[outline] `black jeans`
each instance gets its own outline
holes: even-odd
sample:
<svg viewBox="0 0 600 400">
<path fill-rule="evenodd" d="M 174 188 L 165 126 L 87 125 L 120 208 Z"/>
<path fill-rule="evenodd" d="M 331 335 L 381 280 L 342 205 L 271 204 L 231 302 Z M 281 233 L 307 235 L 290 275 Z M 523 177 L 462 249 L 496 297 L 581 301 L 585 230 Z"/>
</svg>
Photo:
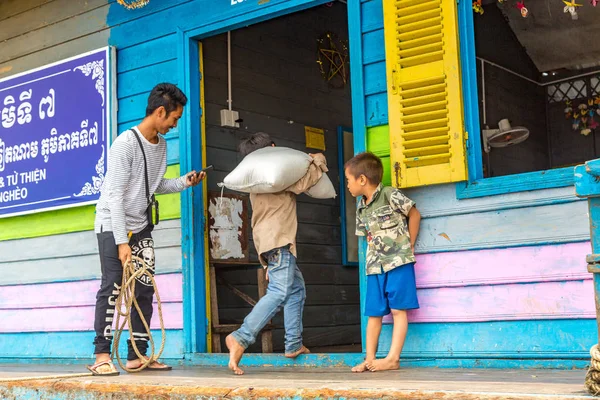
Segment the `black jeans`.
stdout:
<svg viewBox="0 0 600 400">
<path fill-rule="evenodd" d="M 118 249 L 112 232 L 102 232 L 97 235 L 102 276 L 100 289 L 97 294 L 96 298 L 95 321 L 94 325 L 96 336 L 94 341 L 95 349 L 94 354 L 105 353 L 110 353 L 113 336 L 113 322 L 115 318 L 115 304 L 121 289 L 123 270 L 121 262 L 118 257 Z M 137 234 L 132 235 L 129 244 L 132 249 L 132 255 L 142 258 L 148 266 L 154 276 L 155 261 L 154 246 L 150 228 L 147 228 Z M 146 322 L 149 326 L 153 312 L 153 301 L 154 289 L 149 279 L 143 277 L 136 281 L 135 296 Z M 148 346 L 148 336 L 137 310 L 134 306 L 131 311 L 131 327 L 137 347 L 141 354 L 145 356 Z M 134 360 L 138 358 L 130 340 L 128 340 L 128 360 Z M 136 269 L 140 267 L 136 263 Z"/>
</svg>

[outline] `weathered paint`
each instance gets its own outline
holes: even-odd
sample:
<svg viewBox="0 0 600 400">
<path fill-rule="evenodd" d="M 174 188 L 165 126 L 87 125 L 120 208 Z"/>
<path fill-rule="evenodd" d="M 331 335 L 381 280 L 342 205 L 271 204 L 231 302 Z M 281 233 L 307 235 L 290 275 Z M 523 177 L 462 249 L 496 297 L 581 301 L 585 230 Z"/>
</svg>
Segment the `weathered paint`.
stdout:
<svg viewBox="0 0 600 400">
<path fill-rule="evenodd" d="M 93 229 L 95 206 L 81 207 L 38 213 L 21 216 L 5 218 L 0 219 L 0 241 L 39 237 L 43 237 L 71 232 L 87 231 Z M 165 220 L 172 219 L 180 218 L 180 203 L 178 194 L 158 195 L 157 198 L 160 204 L 161 219 Z M 166 177 L 170 178 L 179 176 L 179 165 L 173 165 L 168 167 Z"/>
<path fill-rule="evenodd" d="M 58 332 L 6 333 L 0 334 L 0 362 L 12 362 L 16 360 L 20 362 L 40 362 L 41 359 L 71 362 L 82 360 L 86 362 L 93 358 L 93 341 L 95 335 L 93 331 L 79 331 L 77 332 Z M 166 336 L 165 349 L 163 357 L 169 359 L 181 359 L 184 345 L 182 330 L 166 330 Z M 126 356 L 127 346 L 125 341 L 128 337 L 128 332 L 124 332 L 120 346 L 121 355 Z M 153 330 L 152 334 L 157 346 L 161 345 L 161 330 Z"/>
<path fill-rule="evenodd" d="M 589 347 L 596 341 L 594 320 L 548 320 L 544 321 L 520 321 L 465 323 L 411 323 L 402 358 L 402 364 L 406 366 L 451 367 L 529 368 L 533 367 L 560 368 L 582 367 L 589 362 Z M 0 362 L 10 362 L 14 360 L 40 359 L 59 360 L 90 359 L 93 331 L 81 332 L 65 332 L 0 334 Z M 296 365 L 302 366 L 353 365 L 364 355 L 347 353 L 303 356 L 294 362 L 277 354 L 245 354 L 244 365 L 251 366 L 267 365 L 276 367 Z M 198 354 L 186 356 L 186 362 L 192 365 L 227 366 L 228 354 Z M 183 338 L 181 330 L 168 330 L 166 358 L 181 358 Z M 383 357 L 389 348 L 392 325 L 384 325 L 378 354 Z M 154 337 L 160 341 L 160 331 L 153 331 Z"/>
<path fill-rule="evenodd" d="M 165 0 L 134 11 L 125 11 L 115 3 L 111 7 L 107 25 L 111 27 L 111 42 L 119 48 L 118 65 L 120 77 L 119 102 L 120 131 L 141 120 L 150 81 L 164 78 L 193 91 L 199 77 L 192 78 L 194 49 L 187 47 L 193 35 L 226 29 L 226 24 L 241 26 L 250 19 L 256 21 L 300 7 L 320 2 L 274 1 L 266 3 L 263 11 L 254 14 L 244 7 L 239 14 L 215 12 L 202 1 Z M 423 253 L 553 243 L 588 241 L 589 235 L 581 225 L 584 206 L 570 198 L 562 189 L 518 193 L 479 199 L 457 200 L 453 184 L 414 190 L 409 194 L 416 198 L 425 218 L 419 250 Z M 433 347 L 435 356 L 445 360 L 425 360 L 423 365 L 452 365 L 472 366 L 483 365 L 508 366 L 524 355 L 510 341 L 533 343 L 549 352 L 532 351 L 530 356 L 541 358 L 522 365 L 564 366 L 559 357 L 580 357 L 581 363 L 591 320 L 554 321 L 523 321 L 486 323 L 412 324 L 405 354 L 417 358 Z M 349 3 L 352 65 L 364 64 L 364 68 L 353 68 L 353 110 L 366 110 L 354 117 L 355 148 L 358 152 L 365 148 L 364 126 L 377 126 L 387 123 L 387 97 L 385 91 L 382 20 L 380 0 Z M 574 275 L 561 271 L 554 278 L 549 271 L 558 271 L 561 263 L 542 255 L 548 269 L 524 248 L 503 250 L 507 261 L 521 266 L 521 274 L 510 264 L 493 263 L 495 253 L 459 252 L 424 256 L 418 267 L 426 266 L 423 283 L 435 287 L 451 286 L 463 291 L 461 282 L 445 270 L 436 275 L 427 273 L 442 265 L 452 265 L 452 270 L 464 275 L 465 285 L 486 285 L 486 281 L 505 284 L 527 281 L 557 283 L 561 280 L 582 283 L 576 272 L 575 252 L 563 250 L 547 250 L 565 262 Z M 12 234 L 22 229 L 19 237 L 32 237 L 59 232 L 91 229 L 94 209 L 90 207 L 82 213 L 58 213 L 29 220 L 21 219 L 11 224 L 1 225 L 0 238 L 4 232 Z M 197 167 L 191 163 L 203 159 L 186 153 L 192 141 L 188 131 L 197 132 L 200 109 L 187 113 L 185 125 L 168 136 L 170 162 L 179 162 L 179 153 L 186 159 L 184 168 Z M 184 245 L 184 252 L 169 256 L 174 268 L 182 263 L 197 287 L 206 281 L 193 273 L 197 268 L 203 275 L 201 257 L 190 263 L 193 250 L 204 245 L 198 241 Z M 63 332 L 22 334 L 32 339 L 29 347 L 42 356 L 49 356 L 61 347 L 61 341 L 51 342 Z M 2 334 L 0 338 L 0 346 L 19 357 L 23 350 L 15 345 L 18 334 Z M 185 194 L 185 225 L 194 217 L 193 204 L 201 199 L 202 191 L 197 190 L 191 200 L 191 193 Z M 85 338 L 73 342 L 80 354 L 88 355 L 92 332 L 75 332 Z M 42 281 L 51 281 L 53 272 L 63 281 L 60 266 L 56 263 Z M 192 307 L 195 318 L 188 321 L 188 326 L 205 323 L 199 310 Z M 391 336 L 390 326 L 384 328 L 382 339 L 383 349 Z M 63 280 L 98 277 L 73 274 L 74 268 Z M 202 226 L 182 227 L 186 242 L 190 233 Z M 251 356 L 246 362 L 269 363 L 268 359 Z M 186 297 L 197 295 L 203 301 L 204 294 L 192 290 L 188 287 Z M 91 259 L 82 258 L 79 265 L 84 271 L 91 263 Z M 211 15 L 218 15 L 222 22 L 209 25 Z M 202 343 L 190 347 L 186 338 L 186 351 L 201 349 Z M 485 338 L 479 347 L 472 345 L 477 338 Z M 223 4 L 214 5 L 216 11 L 228 8 Z M 494 267 L 485 269 L 480 257 Z M 449 255 L 447 264 L 437 256 Z M 482 347 L 492 349 L 487 353 L 477 352 Z M 68 226 L 54 224 L 62 220 L 68 222 Z M 361 259 L 364 255 L 364 240 L 361 244 Z M 364 276 L 361 276 L 361 287 L 364 295 Z M 207 365 L 214 365 L 214 359 L 207 359 Z M 174 353 L 183 354 L 183 345 Z M 161 199 L 161 215 L 166 203 Z M 456 353 L 465 358 L 456 361 Z M 356 356 L 339 356 L 347 360 Z M 470 281 L 467 274 L 476 273 Z M 73 340 L 62 335 L 62 341 Z M 544 362 L 543 357 L 556 359 Z M 576 243 L 567 246 L 587 246 Z M 462 349 L 458 353 L 447 349 Z M 477 361 L 483 354 L 485 361 Z"/>
<path fill-rule="evenodd" d="M 79 281 L 58 283 L 4 286 L 0 291 L 0 310 L 22 310 L 39 308 L 46 309 L 54 307 L 58 308 L 69 307 L 83 307 L 96 305 L 95 295 L 100 286 L 100 280 Z M 182 302 L 182 281 L 180 273 L 156 276 L 156 282 L 160 292 L 161 300 L 166 303 Z M 0 331 L 3 326 L 0 321 Z M 65 314 L 65 319 L 70 318 Z"/>
<path fill-rule="evenodd" d="M 553 282 L 588 279 L 590 275 L 586 272 L 585 257 L 590 248 L 590 242 L 583 242 L 549 246 L 537 246 L 513 248 L 417 255 L 416 274 L 418 288 L 458 287 L 518 283 Z"/>
<path fill-rule="evenodd" d="M 507 360 L 539 360 L 546 365 L 560 365 L 560 360 L 589 360 L 589 349 L 596 341 L 596 322 L 592 319 L 586 320 L 548 320 L 504 321 L 469 323 L 410 323 L 404 349 L 402 355 L 402 359 L 433 359 L 441 363 L 440 359 L 463 359 L 466 364 L 475 360 L 496 359 L 495 367 L 515 367 Z M 384 325 L 377 354 L 384 356 L 390 347 L 392 325 Z M 445 365 L 452 365 L 451 360 Z"/>
<path fill-rule="evenodd" d="M 578 196 L 588 199 L 589 223 L 592 247 L 592 254 L 587 256 L 588 266 L 588 272 L 592 273 L 593 278 L 594 296 L 594 300 L 596 314 L 597 332 L 600 341 L 600 236 L 600 186 L 599 182 L 600 172 L 600 161 L 599 159 L 586 162 L 585 166 L 576 166 L 574 174 L 575 188 Z"/>
<path fill-rule="evenodd" d="M 0 286 L 26 284 L 87 280 L 100 278 L 101 271 L 96 238 L 94 231 L 84 231 L 50 236 L 0 242 L 0 268 L 3 272 L 0 277 Z M 181 272 L 181 246 L 180 219 L 161 221 L 153 232 L 156 249 L 156 273 L 159 274 Z"/>
<path fill-rule="evenodd" d="M 417 272 L 421 309 L 409 313 L 411 322 L 443 322 L 542 319 L 594 318 L 591 278 L 582 264 L 579 250 L 585 250 L 585 244 L 571 244 L 561 246 L 483 251 L 464 253 L 445 253 L 418 257 Z M 0 332 L 17 332 L 71 330 L 86 330 L 92 327 L 94 299 L 99 281 L 87 281 L 31 285 L 4 286 L 0 296 Z M 181 328 L 177 307 L 182 301 L 182 283 L 180 274 L 159 275 L 157 279 L 165 309 L 165 322 L 169 328 Z"/>
<path fill-rule="evenodd" d="M 0 332 L 4 333 L 15 332 L 41 332 L 86 331 L 93 329 L 95 313 L 95 304 L 90 306 L 73 306 L 58 308 L 37 308 L 26 310 L 20 309 L 0 310 Z M 181 329 L 183 325 L 182 302 L 162 302 L 162 306 L 164 325 L 166 329 Z M 155 302 L 153 309 L 153 316 L 150 327 L 154 329 L 160 328 L 160 322 L 158 316 L 157 304 Z"/>
<path fill-rule="evenodd" d="M 538 320 L 549 319 L 595 319 L 595 312 L 592 280 L 588 278 L 584 281 L 550 282 L 527 284 L 494 285 L 428 289 L 418 290 L 420 309 L 408 311 L 409 322 L 431 322 L 498 321 L 534 319 Z M 384 322 L 392 322 L 389 316 L 384 318 Z"/>
</svg>

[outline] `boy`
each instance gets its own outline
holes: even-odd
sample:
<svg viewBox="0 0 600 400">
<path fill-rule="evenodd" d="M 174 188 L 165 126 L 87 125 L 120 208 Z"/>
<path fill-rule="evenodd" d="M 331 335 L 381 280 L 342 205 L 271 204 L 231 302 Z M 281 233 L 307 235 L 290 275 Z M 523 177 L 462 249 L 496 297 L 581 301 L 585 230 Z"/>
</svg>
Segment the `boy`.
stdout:
<svg viewBox="0 0 600 400">
<path fill-rule="evenodd" d="M 365 315 L 369 317 L 367 326 L 366 345 L 366 358 L 364 362 L 352 368 L 353 372 L 392 370 L 399 369 L 399 361 L 408 328 L 407 314 L 406 310 L 419 308 L 416 290 L 414 267 L 415 260 L 414 247 L 419 230 L 420 214 L 413 201 L 403 195 L 398 189 L 382 186 L 383 166 L 381 160 L 372 153 L 360 153 L 345 164 L 345 174 L 349 191 L 355 197 L 361 196 L 357 209 L 356 232 L 357 236 L 366 236 L 368 245 L 366 260 L 367 284 Z M 391 312 L 394 322 L 391 347 L 385 359 L 376 360 L 376 352 L 382 325 L 382 317 Z"/>
<path fill-rule="evenodd" d="M 258 302 L 238 330 L 227 336 L 226 344 L 230 352 L 229 368 L 238 376 L 244 373 L 238 365 L 246 348 L 254 343 L 259 332 L 283 306 L 284 314 L 285 340 L 285 357 L 294 358 L 310 351 L 302 344 L 302 316 L 306 294 L 303 276 L 296 263 L 296 238 L 297 226 L 296 195 L 303 193 L 316 184 L 324 172 L 328 171 L 325 158 L 322 154 L 309 154 L 313 159 L 305 176 L 283 192 L 271 194 L 251 194 L 250 199 L 253 212 L 252 219 L 253 239 L 262 266 L 267 269 L 266 276 L 269 283 L 266 294 Z M 256 133 L 241 143 L 239 147 L 240 153 L 245 156 L 258 149 L 275 145 L 267 133 Z"/>
</svg>

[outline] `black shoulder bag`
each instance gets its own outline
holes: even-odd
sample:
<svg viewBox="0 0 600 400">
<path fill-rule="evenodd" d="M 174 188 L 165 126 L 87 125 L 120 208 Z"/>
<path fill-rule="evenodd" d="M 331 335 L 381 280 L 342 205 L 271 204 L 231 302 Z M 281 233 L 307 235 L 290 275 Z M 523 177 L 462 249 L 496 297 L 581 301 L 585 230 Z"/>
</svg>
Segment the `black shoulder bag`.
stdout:
<svg viewBox="0 0 600 400">
<path fill-rule="evenodd" d="M 147 215 L 149 228 L 151 229 L 159 223 L 159 204 L 156 199 L 154 194 L 150 195 L 149 190 L 149 184 L 147 163 L 145 154 L 142 143 L 137 132 L 133 129 L 131 129 L 135 136 L 137 140 L 144 158 L 145 178 L 145 184 L 146 198 L 148 202 L 147 211 L 146 209 Z"/>
</svg>

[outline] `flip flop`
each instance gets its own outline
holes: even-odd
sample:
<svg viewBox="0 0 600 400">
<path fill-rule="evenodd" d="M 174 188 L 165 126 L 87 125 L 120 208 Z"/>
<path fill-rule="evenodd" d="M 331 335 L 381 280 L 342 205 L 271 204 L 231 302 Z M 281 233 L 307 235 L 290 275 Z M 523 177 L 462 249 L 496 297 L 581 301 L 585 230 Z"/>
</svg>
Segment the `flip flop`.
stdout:
<svg viewBox="0 0 600 400">
<path fill-rule="evenodd" d="M 157 361 L 154 362 L 156 362 L 163 365 L 163 367 L 151 367 L 152 363 L 143 370 L 138 372 L 151 371 L 149 372 L 166 371 L 170 371 L 173 369 L 172 367 L 161 363 Z"/>
<path fill-rule="evenodd" d="M 171 371 L 173 368 L 170 366 L 165 365 L 164 367 L 152 367 L 148 366 L 145 370 L 150 371 Z"/>
<path fill-rule="evenodd" d="M 86 368 L 95 376 L 116 376 L 120 375 L 120 372 L 116 370 L 116 368 L 113 363 L 112 360 L 105 360 L 92 365 L 86 365 Z M 109 365 L 112 368 L 112 372 L 108 372 L 104 373 L 100 372 L 97 371 L 98 368 L 105 365 Z"/>
</svg>

